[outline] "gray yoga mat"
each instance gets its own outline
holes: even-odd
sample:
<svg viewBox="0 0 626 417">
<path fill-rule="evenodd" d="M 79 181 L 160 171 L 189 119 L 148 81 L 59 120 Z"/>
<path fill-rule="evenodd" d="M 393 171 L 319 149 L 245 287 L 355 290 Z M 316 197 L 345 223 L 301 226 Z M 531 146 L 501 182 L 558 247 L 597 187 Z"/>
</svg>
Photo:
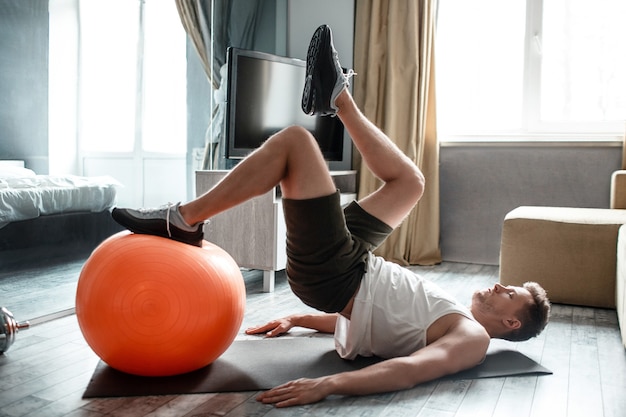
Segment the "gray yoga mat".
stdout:
<svg viewBox="0 0 626 417">
<path fill-rule="evenodd" d="M 311 378 L 359 369 L 381 360 L 377 358 L 365 358 L 359 357 L 353 361 L 342 360 L 335 351 L 333 339 L 328 337 L 287 337 L 235 341 L 227 351 L 213 363 L 202 369 L 185 374 L 167 377 L 142 377 L 119 372 L 100 361 L 96 368 L 83 397 L 114 397 L 250 391 L 266 390 L 291 380 L 303 377 Z M 485 362 L 476 367 L 445 378 L 448 379 L 470 379 L 535 374 L 552 374 L 548 370 L 516 350 L 496 350 L 488 352 Z"/>
</svg>

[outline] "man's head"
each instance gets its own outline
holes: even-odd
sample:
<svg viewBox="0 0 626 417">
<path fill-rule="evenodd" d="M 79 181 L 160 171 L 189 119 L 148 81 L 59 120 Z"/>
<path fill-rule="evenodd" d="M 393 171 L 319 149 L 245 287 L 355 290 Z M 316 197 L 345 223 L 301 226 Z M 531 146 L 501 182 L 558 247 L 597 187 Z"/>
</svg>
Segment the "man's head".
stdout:
<svg viewBox="0 0 626 417">
<path fill-rule="evenodd" d="M 534 282 L 526 282 L 521 287 L 496 284 L 491 288 L 476 291 L 473 296 L 471 310 L 474 316 L 487 330 L 491 336 L 513 341 L 521 341 L 529 339 L 540 334 L 547 324 L 550 313 L 550 304 L 545 291 L 540 285 Z"/>
</svg>

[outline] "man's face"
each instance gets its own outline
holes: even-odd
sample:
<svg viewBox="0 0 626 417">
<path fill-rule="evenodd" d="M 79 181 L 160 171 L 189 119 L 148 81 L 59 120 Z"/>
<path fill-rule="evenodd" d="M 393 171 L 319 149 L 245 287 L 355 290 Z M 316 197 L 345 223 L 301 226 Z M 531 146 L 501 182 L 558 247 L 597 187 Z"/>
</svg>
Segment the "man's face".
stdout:
<svg viewBox="0 0 626 417">
<path fill-rule="evenodd" d="M 478 290 L 473 294 L 472 301 L 472 310 L 476 309 L 486 314 L 493 315 L 503 318 L 516 317 L 519 310 L 529 303 L 533 303 L 533 298 L 529 291 L 522 287 L 512 286 L 503 286 L 496 282 L 495 287 Z"/>
</svg>

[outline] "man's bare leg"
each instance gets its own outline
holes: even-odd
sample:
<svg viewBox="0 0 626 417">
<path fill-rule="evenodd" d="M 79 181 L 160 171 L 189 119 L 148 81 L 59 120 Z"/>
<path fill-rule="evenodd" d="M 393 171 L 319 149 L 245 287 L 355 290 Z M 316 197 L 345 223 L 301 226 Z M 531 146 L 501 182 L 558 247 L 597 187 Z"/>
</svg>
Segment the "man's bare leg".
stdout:
<svg viewBox="0 0 626 417">
<path fill-rule="evenodd" d="M 216 186 L 201 196 L 190 202 L 180 206 L 180 211 L 187 223 L 193 224 L 206 220 L 223 211 L 270 190 L 280 183 L 282 195 L 290 199 L 306 199 L 332 194 L 336 189 L 317 143 L 311 134 L 303 128 L 294 126 L 286 129 L 271 137 L 259 148 L 242 161 Z"/>
<path fill-rule="evenodd" d="M 338 108 L 337 115 L 343 122 L 365 162 L 374 174 L 384 183 L 382 187 L 359 202 L 362 208 L 385 223 L 394 228 L 398 226 L 408 214 L 422 195 L 424 190 L 424 179 L 423 175 L 416 165 L 378 128 L 361 113 L 348 90 L 344 89 L 335 100 L 335 104 Z"/>
<path fill-rule="evenodd" d="M 332 31 L 328 25 L 321 25 L 314 32 L 307 51 L 305 83 L 302 98 L 302 109 L 306 114 L 333 115 L 340 117 L 365 161 L 375 175 L 383 181 L 384 185 L 374 193 L 360 201 L 361 207 L 393 228 L 398 226 L 414 206 L 424 192 L 424 177 L 412 161 L 406 157 L 386 135 L 365 117 L 357 107 L 348 90 L 349 80 L 355 73 L 351 70 L 345 72 L 340 63 L 338 54 L 333 43 Z"/>
<path fill-rule="evenodd" d="M 170 205 L 154 209 L 139 209 L 115 208 L 112 212 L 113 219 L 133 232 L 158 235 L 198 246 L 202 245 L 202 223 L 217 214 L 266 192 L 280 184 L 282 195 L 290 199 L 307 199 L 333 194 L 336 189 L 322 154 L 316 141 L 308 131 L 301 127 L 294 126 L 282 130 L 271 137 L 260 147 L 232 169 L 226 177 L 203 195 L 185 204 Z"/>
<path fill-rule="evenodd" d="M 310 133 L 299 127 L 290 127 L 273 136 L 263 145 L 231 171 L 222 181 L 205 194 L 186 204 L 150 210 L 114 209 L 112 213 L 115 220 L 134 232 L 156 234 L 200 246 L 202 241 L 202 231 L 201 222 L 225 210 L 266 192 L 280 183 L 284 197 L 292 199 L 308 199 L 335 193 L 335 187 L 317 143 Z M 422 195 L 424 187 L 424 178 L 419 170 L 380 129 L 364 117 L 347 90 L 349 76 L 354 72 L 344 75 L 332 42 L 332 33 L 327 25 L 322 25 L 315 32 L 307 53 L 306 77 L 302 103 L 303 111 L 310 114 L 336 114 L 343 122 L 366 163 L 377 177 L 385 184 L 369 196 L 360 201 L 361 207 L 393 228 L 399 225 Z"/>
<path fill-rule="evenodd" d="M 205 194 L 185 204 L 179 205 L 173 212 L 174 218 L 179 215 L 184 223 L 177 225 L 174 219 L 175 235 L 171 233 L 172 210 L 168 209 L 156 220 L 151 212 L 144 217 L 138 211 L 126 209 L 115 209 L 112 214 L 118 222 L 134 232 L 157 234 L 201 246 L 202 234 L 197 225 L 219 213 L 266 192 L 280 183 L 283 196 L 290 199 L 307 199 L 333 194 L 336 189 L 316 140 L 305 128 L 293 126 L 285 129 L 271 137 L 258 149 L 241 162 L 219 183 Z M 362 208 L 388 225 L 395 228 L 400 224 L 423 194 L 425 178 L 412 161 L 406 157 L 390 139 L 361 113 L 347 89 L 343 89 L 333 103 L 338 107 L 337 115 L 341 119 L 366 163 L 372 171 L 384 184 L 376 191 L 359 202 Z M 146 217 L 159 224 L 146 226 Z M 167 226 L 166 234 L 160 223 Z"/>
</svg>

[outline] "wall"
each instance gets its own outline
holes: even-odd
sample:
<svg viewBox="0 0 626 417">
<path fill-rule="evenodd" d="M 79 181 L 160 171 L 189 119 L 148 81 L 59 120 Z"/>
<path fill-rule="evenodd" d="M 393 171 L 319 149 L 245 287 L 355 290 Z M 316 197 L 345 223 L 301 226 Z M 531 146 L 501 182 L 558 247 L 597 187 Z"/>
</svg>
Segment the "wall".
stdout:
<svg viewBox="0 0 626 417">
<path fill-rule="evenodd" d="M 495 265 L 499 263 L 500 238 L 504 216 L 513 208 L 524 205 L 608 208 L 610 195 L 610 175 L 621 166 L 621 146 L 606 144 L 593 146 L 553 145 L 481 145 L 442 146 L 440 153 L 441 242 L 442 257 L 446 261 L 464 262 Z"/>
<path fill-rule="evenodd" d="M 48 0 L 0 0 L 0 159 L 18 159 L 26 161 L 26 166 L 42 174 L 48 174 Z"/>
<path fill-rule="evenodd" d="M 307 0 L 288 0 L 287 4 L 288 18 L 288 28 L 287 53 L 292 57 L 306 60 L 306 54 L 311 37 L 316 28 L 323 24 L 329 25 L 333 32 L 333 42 L 338 53 L 342 66 L 350 68 L 353 64 L 354 14 L 354 0 L 318 0 L 314 2 Z"/>
</svg>

